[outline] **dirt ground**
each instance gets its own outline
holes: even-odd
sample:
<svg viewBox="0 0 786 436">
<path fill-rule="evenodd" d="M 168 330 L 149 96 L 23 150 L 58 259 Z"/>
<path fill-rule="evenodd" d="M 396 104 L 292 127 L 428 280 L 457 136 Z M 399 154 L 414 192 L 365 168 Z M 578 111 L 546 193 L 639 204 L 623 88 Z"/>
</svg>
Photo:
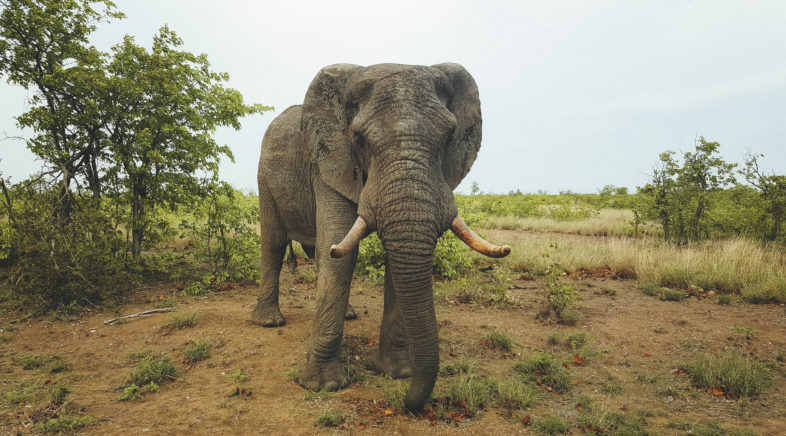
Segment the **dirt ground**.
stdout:
<svg viewBox="0 0 786 436">
<path fill-rule="evenodd" d="M 363 365 L 375 355 L 382 310 L 382 288 L 363 278 L 355 278 L 350 299 L 360 318 L 345 323 L 345 351 L 350 362 L 355 361 L 360 380 L 327 398 L 311 395 L 284 373 L 303 363 L 315 302 L 315 285 L 283 271 L 281 305 L 288 324 L 280 328 L 267 329 L 246 322 L 255 303 L 255 286 L 238 286 L 196 297 L 179 297 L 175 284 L 159 284 L 136 292 L 127 303 L 110 309 L 96 309 L 73 321 L 57 321 L 47 317 L 25 319 L 11 324 L 24 314 L 2 313 L 0 351 L 0 434 L 28 434 L 47 417 L 49 385 L 68 386 L 70 408 L 94 419 L 91 424 L 76 431 L 81 434 L 312 434 L 316 433 L 385 434 L 532 434 L 535 428 L 522 422 L 552 415 L 576 422 L 582 398 L 590 397 L 596 410 L 646 416 L 645 428 L 653 434 L 686 434 L 671 422 L 714 422 L 728 430 L 744 428 L 763 435 L 786 435 L 786 364 L 781 361 L 786 349 L 786 311 L 782 306 L 735 303 L 723 307 L 712 298 L 667 302 L 641 294 L 633 280 L 620 280 L 598 274 L 573 275 L 568 279 L 580 289 L 580 322 L 571 327 L 536 318 L 543 300 L 544 283 L 511 275 L 510 306 L 504 309 L 445 301 L 436 305 L 443 365 L 464 357 L 478 361 L 480 375 L 491 377 L 511 375 L 511 367 L 534 351 L 547 351 L 568 363 L 575 384 L 567 393 L 544 392 L 540 400 L 528 410 L 512 413 L 491 405 L 472 418 L 447 422 L 402 414 L 386 405 L 383 389 L 392 382 Z M 767 364 L 773 383 L 756 399 L 730 399 L 693 388 L 680 368 L 702 351 L 717 353 L 736 349 Z M 119 389 L 137 362 L 132 353 L 147 349 L 168 354 L 178 369 L 177 379 L 134 401 L 118 401 Z M 104 320 L 149 309 L 167 297 L 176 299 L 175 312 L 197 312 L 201 317 L 195 326 L 181 329 L 165 328 L 172 314 L 162 313 L 105 326 Z M 586 331 L 595 354 L 580 365 L 570 361 L 573 350 L 546 344 L 548 334 Z M 47 367 L 25 370 L 11 358 L 30 354 L 62 357 L 71 369 L 53 374 Z M 512 353 L 489 349 L 478 342 L 493 328 L 509 333 L 515 343 Z M 209 359 L 190 365 L 183 361 L 183 352 L 192 338 L 213 343 Z M 316 422 L 318 414 L 330 408 L 343 410 L 346 418 L 339 428 L 320 428 Z M 35 393 L 35 399 L 17 405 L 2 399 L 5 393 L 25 387 Z M 248 377 L 241 383 L 226 376 L 240 370 Z M 445 377 L 439 377 L 437 392 L 445 385 Z M 604 389 L 607 384 L 619 385 L 621 389 Z M 315 267 L 309 264 L 300 266 L 301 272 Z M 573 426 L 573 434 L 581 434 L 583 429 Z"/>
</svg>

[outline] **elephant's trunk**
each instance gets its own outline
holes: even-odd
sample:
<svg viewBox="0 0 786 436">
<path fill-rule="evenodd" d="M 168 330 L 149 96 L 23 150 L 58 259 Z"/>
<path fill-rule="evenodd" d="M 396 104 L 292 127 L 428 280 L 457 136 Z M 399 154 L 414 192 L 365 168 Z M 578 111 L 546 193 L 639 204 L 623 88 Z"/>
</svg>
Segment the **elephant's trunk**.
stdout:
<svg viewBox="0 0 786 436">
<path fill-rule="evenodd" d="M 403 316 L 403 321 L 413 360 L 413 379 L 405 399 L 406 410 L 415 411 L 420 410 L 429 399 L 438 374 L 439 366 L 438 338 L 432 286 L 433 256 L 435 243 L 425 239 L 429 239 L 428 234 L 434 231 L 426 226 L 407 224 L 405 229 L 399 229 L 394 237 L 383 240 L 387 253 L 387 263 L 397 297 Z"/>
<path fill-rule="evenodd" d="M 377 230 L 387 254 L 387 266 L 401 311 L 412 358 L 413 378 L 405 399 L 406 410 L 419 411 L 430 397 L 438 374 L 439 364 L 438 336 L 432 289 L 433 259 L 437 239 L 446 228 L 453 211 L 449 210 L 449 188 L 433 181 L 438 178 L 423 168 L 418 168 L 418 160 L 390 164 L 392 169 L 399 165 L 407 165 L 407 169 L 389 177 L 381 177 L 384 189 L 378 203 Z"/>
</svg>

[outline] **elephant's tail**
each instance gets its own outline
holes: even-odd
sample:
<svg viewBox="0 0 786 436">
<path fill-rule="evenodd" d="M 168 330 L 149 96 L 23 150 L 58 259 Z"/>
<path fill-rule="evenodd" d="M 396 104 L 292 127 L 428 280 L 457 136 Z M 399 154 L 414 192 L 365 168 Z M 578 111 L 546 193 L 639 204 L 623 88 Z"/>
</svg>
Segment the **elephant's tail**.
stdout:
<svg viewBox="0 0 786 436">
<path fill-rule="evenodd" d="M 293 246 L 291 238 L 288 242 L 288 252 L 286 256 L 290 271 L 293 274 L 295 274 L 297 270 L 297 260 Z"/>
</svg>

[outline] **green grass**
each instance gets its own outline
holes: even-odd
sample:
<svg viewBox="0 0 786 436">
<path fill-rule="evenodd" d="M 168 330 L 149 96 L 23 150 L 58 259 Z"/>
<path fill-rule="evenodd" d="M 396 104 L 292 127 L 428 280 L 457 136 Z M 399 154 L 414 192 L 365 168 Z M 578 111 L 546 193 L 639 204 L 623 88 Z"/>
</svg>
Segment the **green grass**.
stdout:
<svg viewBox="0 0 786 436">
<path fill-rule="evenodd" d="M 762 393 L 763 389 L 770 384 L 770 377 L 765 366 L 736 352 L 730 352 L 720 355 L 714 355 L 707 353 L 700 354 L 697 359 L 685 366 L 691 380 L 696 387 L 708 389 L 718 389 L 727 395 L 735 398 L 740 397 L 755 397 Z"/>
<path fill-rule="evenodd" d="M 28 354 L 18 356 L 12 356 L 11 359 L 14 364 L 21 366 L 25 370 L 37 369 L 45 365 L 50 359 L 48 356 Z"/>
<path fill-rule="evenodd" d="M 755 329 L 751 328 L 741 325 L 735 325 L 731 326 L 733 331 L 736 335 L 743 337 L 750 340 L 754 338 L 758 333 Z"/>
<path fill-rule="evenodd" d="M 409 382 L 402 380 L 391 380 L 383 386 L 383 393 L 386 401 L 389 407 L 399 410 L 403 410 L 404 406 L 404 401 L 409 384 Z"/>
<path fill-rule="evenodd" d="M 50 392 L 50 397 L 52 404 L 59 405 L 63 404 L 71 391 L 64 386 L 54 386 Z"/>
<path fill-rule="evenodd" d="M 5 343 L 10 341 L 12 337 L 4 335 L 0 335 L 0 343 Z"/>
<path fill-rule="evenodd" d="M 469 416 L 475 416 L 480 410 L 489 405 L 493 394 L 497 388 L 497 384 L 494 379 L 481 377 L 474 374 L 466 374 L 462 373 L 455 377 L 448 383 L 447 390 L 447 395 L 451 400 L 453 404 L 466 404 L 466 411 Z"/>
<path fill-rule="evenodd" d="M 175 366 L 170 361 L 168 357 L 164 355 L 149 355 L 144 357 L 130 373 L 129 380 L 133 385 L 142 386 L 150 384 L 160 385 L 174 379 L 177 373 Z"/>
<path fill-rule="evenodd" d="M 699 421 L 688 422 L 682 421 L 672 421 L 667 424 L 667 428 L 686 432 L 687 434 L 701 436 L 754 436 L 757 434 L 750 430 L 741 428 L 731 429 L 726 428 L 715 422 L 699 420 Z"/>
<path fill-rule="evenodd" d="M 507 351 L 512 351 L 513 345 L 513 340 L 507 332 L 494 329 L 484 336 L 483 340 L 484 340 L 486 345 L 492 349 Z"/>
<path fill-rule="evenodd" d="M 196 325 L 201 317 L 198 313 L 194 312 L 180 312 L 171 315 L 170 320 L 166 327 L 173 328 L 182 329 L 187 327 L 191 327 Z"/>
<path fill-rule="evenodd" d="M 132 401 L 140 398 L 142 393 L 140 387 L 134 384 L 123 388 L 121 394 L 117 397 L 121 401 Z"/>
<path fill-rule="evenodd" d="M 58 416 L 60 417 L 50 419 L 41 425 L 41 431 L 48 433 L 57 433 L 70 432 L 90 425 L 95 420 L 91 417 L 87 416 Z"/>
<path fill-rule="evenodd" d="M 530 385 L 522 382 L 519 378 L 507 378 L 498 381 L 497 393 L 499 405 L 505 409 L 516 410 L 523 410 L 531 406 L 538 401 L 540 397 L 540 393 Z"/>
<path fill-rule="evenodd" d="M 324 411 L 319 414 L 316 421 L 320 427 L 338 427 L 342 422 L 344 418 L 343 412 L 339 409 L 330 408 Z"/>
<path fill-rule="evenodd" d="M 297 367 L 292 366 L 283 373 L 284 376 L 290 379 L 295 382 L 297 382 L 299 378 L 299 372 L 297 368 Z"/>
<path fill-rule="evenodd" d="M 210 355 L 210 350 L 213 345 L 209 342 L 202 341 L 195 339 L 190 339 L 189 341 L 190 345 L 186 349 L 184 353 L 185 360 L 189 363 L 195 363 L 207 359 Z"/>
<path fill-rule="evenodd" d="M 683 301 L 686 297 L 684 291 L 677 289 L 663 288 L 659 298 L 664 301 Z"/>
<path fill-rule="evenodd" d="M 615 395 L 621 393 L 623 390 L 623 386 L 619 384 L 604 384 L 602 387 L 601 391 L 606 394 Z"/>
<path fill-rule="evenodd" d="M 247 375 L 241 370 L 239 369 L 233 373 L 225 375 L 225 377 L 237 383 L 243 382 L 247 380 Z"/>
<path fill-rule="evenodd" d="M 17 405 L 24 403 L 29 403 L 35 396 L 35 391 L 33 386 L 24 385 L 20 385 L 18 389 L 7 392 L 2 397 L 9 403 Z"/>
<path fill-rule="evenodd" d="M 719 306 L 720 305 L 730 305 L 732 301 L 732 296 L 729 294 L 718 294 L 718 298 L 717 298 Z"/>
<path fill-rule="evenodd" d="M 319 401 L 323 401 L 331 398 L 334 393 L 323 389 L 315 392 L 313 391 L 307 391 L 304 396 L 304 400 L 308 401 L 312 401 L 316 400 Z"/>
<path fill-rule="evenodd" d="M 557 361 L 548 353 L 534 352 L 527 361 L 516 363 L 513 368 L 514 373 L 524 378 L 525 381 L 535 383 L 539 382 L 546 387 L 550 387 L 555 391 L 566 391 L 571 387 L 569 371 L 563 367 L 562 362 Z"/>
<path fill-rule="evenodd" d="M 533 420 L 532 426 L 537 433 L 547 435 L 563 434 L 569 432 L 572 426 L 567 422 L 560 418 L 555 416 L 548 416 L 546 417 Z"/>
<path fill-rule="evenodd" d="M 645 422 L 642 416 L 634 416 L 623 413 L 604 410 L 589 406 L 582 403 L 583 409 L 576 425 L 582 429 L 582 434 L 595 435 L 630 436 L 643 436 L 653 434 L 645 429 Z"/>
</svg>

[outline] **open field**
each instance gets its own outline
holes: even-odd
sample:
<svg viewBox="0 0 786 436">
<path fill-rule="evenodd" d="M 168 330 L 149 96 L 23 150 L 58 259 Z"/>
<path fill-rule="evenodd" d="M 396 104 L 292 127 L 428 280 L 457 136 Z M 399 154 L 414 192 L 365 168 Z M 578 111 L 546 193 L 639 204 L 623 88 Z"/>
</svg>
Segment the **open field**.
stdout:
<svg viewBox="0 0 786 436">
<path fill-rule="evenodd" d="M 246 322 L 255 301 L 255 285 L 238 285 L 198 296 L 181 296 L 182 283 L 150 284 L 116 307 L 93 310 L 76 319 L 62 322 L 45 317 L 23 319 L 24 313 L 4 313 L 0 334 L 0 434 L 29 433 L 75 427 L 77 433 L 114 434 L 168 434 L 257 433 L 262 429 L 273 434 L 337 433 L 394 434 L 553 434 L 563 430 L 570 434 L 786 434 L 786 309 L 779 303 L 753 305 L 743 302 L 735 289 L 729 305 L 718 305 L 718 295 L 700 294 L 669 302 L 638 290 L 642 282 L 623 273 L 628 267 L 657 284 L 656 267 L 680 254 L 635 248 L 651 242 L 557 234 L 481 229 L 490 240 L 511 242 L 515 254 L 489 271 L 467 274 L 465 278 L 436 284 L 442 368 L 432 404 L 423 416 L 404 415 L 396 405 L 407 382 L 391 380 L 373 371 L 382 308 L 382 288 L 363 276 L 356 277 L 350 300 L 361 317 L 344 325 L 344 355 L 353 384 L 336 394 L 307 392 L 291 380 L 303 360 L 315 302 L 315 266 L 310 263 L 301 264 L 296 275 L 283 271 L 281 305 L 288 322 L 283 328 L 265 329 Z M 534 271 L 556 262 L 571 272 L 560 281 L 576 286 L 581 300 L 573 305 L 581 316 L 572 327 L 542 316 L 546 281 Z M 174 366 L 157 368 L 165 374 L 158 384 L 141 380 L 136 390 L 129 381 L 140 376 L 140 362 L 154 363 L 161 354 Z M 710 374 L 725 359 L 732 362 L 733 375 L 720 386 L 703 385 L 696 373 Z M 466 297 L 470 289 L 482 289 L 490 281 L 503 286 L 501 299 L 483 301 Z M 158 313 L 104 326 L 104 319 L 172 305 L 173 313 Z M 753 250 L 742 242 L 727 248 L 707 247 L 708 253 L 694 262 L 700 266 L 727 250 Z M 763 260 L 774 278 L 781 258 Z M 723 263 L 710 268 L 730 269 Z"/>
</svg>

